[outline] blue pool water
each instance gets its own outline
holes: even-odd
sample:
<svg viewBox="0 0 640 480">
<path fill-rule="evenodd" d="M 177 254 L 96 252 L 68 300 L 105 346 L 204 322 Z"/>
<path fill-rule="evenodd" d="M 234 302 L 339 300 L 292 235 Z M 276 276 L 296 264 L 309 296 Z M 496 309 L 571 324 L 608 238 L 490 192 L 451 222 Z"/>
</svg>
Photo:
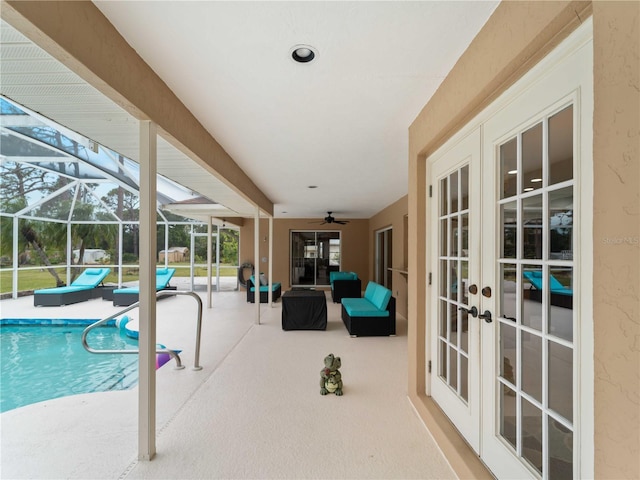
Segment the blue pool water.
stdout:
<svg viewBox="0 0 640 480">
<path fill-rule="evenodd" d="M 0 380 L 0 413 L 9 410 L 41 401 L 75 394 L 127 389 L 137 384 L 138 376 L 138 358 L 136 354 L 104 355 L 91 354 L 84 349 L 81 342 L 81 335 L 89 320 L 83 325 L 72 324 L 42 325 L 36 322 L 28 325 L 12 325 L 3 320 L 0 324 L 1 369 Z M 104 326 L 91 331 L 88 336 L 89 345 L 97 349 L 138 349 L 137 341 L 126 337 L 116 326 Z"/>
</svg>

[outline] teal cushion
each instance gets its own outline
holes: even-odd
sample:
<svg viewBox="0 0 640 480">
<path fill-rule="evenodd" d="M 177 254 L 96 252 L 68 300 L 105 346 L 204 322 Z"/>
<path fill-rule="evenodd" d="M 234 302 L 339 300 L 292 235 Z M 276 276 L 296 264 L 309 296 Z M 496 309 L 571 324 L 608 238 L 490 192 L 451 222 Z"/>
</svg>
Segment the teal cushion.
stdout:
<svg viewBox="0 0 640 480">
<path fill-rule="evenodd" d="M 388 304 L 391 297 L 391 291 L 383 286 L 378 285 L 375 291 L 373 300 L 371 301 L 375 307 L 381 310 L 386 310 Z"/>
<path fill-rule="evenodd" d="M 272 291 L 276 292 L 279 289 L 277 288 L 281 288 L 281 283 L 279 282 L 274 282 L 272 285 Z M 269 290 L 268 284 L 264 286 L 260 286 L 259 288 L 260 292 L 268 292 Z M 250 291 L 255 293 L 255 287 L 251 287 Z"/>
<path fill-rule="evenodd" d="M 345 310 L 350 317 L 388 317 L 390 313 L 386 310 L 381 310 L 377 308 L 369 301 L 363 298 L 346 298 L 342 300 L 342 305 L 344 306 Z"/>
<path fill-rule="evenodd" d="M 329 273 L 330 283 L 333 288 L 333 284 L 334 280 L 357 280 L 357 274 L 353 272 L 349 272 L 340 271 L 336 272 L 331 272 Z"/>
<path fill-rule="evenodd" d="M 71 285 L 73 286 L 59 287 L 47 289 L 38 290 L 34 291 L 34 294 L 61 294 L 74 292 L 86 290 L 91 290 L 95 287 L 89 286 L 83 286 Z"/>
<path fill-rule="evenodd" d="M 377 283 L 370 281 L 367 285 L 366 289 L 365 290 L 364 296 L 367 300 L 372 301 L 373 300 L 376 289 Z"/>
</svg>

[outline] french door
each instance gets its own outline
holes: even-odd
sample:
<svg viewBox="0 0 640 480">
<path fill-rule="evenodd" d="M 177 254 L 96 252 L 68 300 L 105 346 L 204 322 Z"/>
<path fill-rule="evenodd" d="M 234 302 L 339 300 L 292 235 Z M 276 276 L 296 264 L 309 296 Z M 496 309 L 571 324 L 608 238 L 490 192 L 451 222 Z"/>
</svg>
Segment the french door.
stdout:
<svg viewBox="0 0 640 480">
<path fill-rule="evenodd" d="M 580 478 L 588 475 L 589 427 L 590 370 L 580 366 L 589 360 L 591 318 L 580 291 L 588 291 L 589 240 L 590 192 L 592 87 L 590 30 L 534 77 L 518 92 L 517 88 L 482 115 L 428 159 L 428 180 L 432 190 L 428 207 L 430 235 L 429 263 L 432 281 L 427 293 L 431 359 L 430 394 L 497 478 Z"/>
</svg>

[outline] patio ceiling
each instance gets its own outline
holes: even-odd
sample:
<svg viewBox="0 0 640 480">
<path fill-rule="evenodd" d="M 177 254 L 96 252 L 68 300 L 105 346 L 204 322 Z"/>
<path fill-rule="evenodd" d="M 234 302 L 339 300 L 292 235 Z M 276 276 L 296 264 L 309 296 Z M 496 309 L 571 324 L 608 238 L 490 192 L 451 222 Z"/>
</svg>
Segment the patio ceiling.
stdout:
<svg viewBox="0 0 640 480">
<path fill-rule="evenodd" d="M 96 2 L 98 8 L 274 204 L 275 218 L 323 217 L 329 209 L 340 218 L 368 218 L 407 193 L 408 127 L 496 7 L 498 1 L 418 2 Z M 0 32 L 1 66 L 0 93 L 25 106 L 137 162 L 138 151 L 138 121 L 3 21 Z M 237 192 L 160 137 L 158 144 L 158 172 L 227 208 L 216 217 L 253 217 L 256 208 Z M 302 43 L 313 45 L 319 55 L 311 64 L 297 64 L 289 57 L 292 46 Z"/>
</svg>

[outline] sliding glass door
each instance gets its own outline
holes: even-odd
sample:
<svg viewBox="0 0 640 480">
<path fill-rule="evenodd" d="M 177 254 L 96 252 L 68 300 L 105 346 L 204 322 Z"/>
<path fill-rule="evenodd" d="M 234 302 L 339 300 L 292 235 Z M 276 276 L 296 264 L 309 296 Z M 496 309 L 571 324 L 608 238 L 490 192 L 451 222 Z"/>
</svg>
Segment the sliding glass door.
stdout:
<svg viewBox="0 0 640 480">
<path fill-rule="evenodd" d="M 304 287 L 329 286 L 329 272 L 340 270 L 340 261 L 341 243 L 339 231 L 291 231 L 290 253 L 291 277 L 291 283 L 293 287 L 299 286 Z"/>
</svg>

